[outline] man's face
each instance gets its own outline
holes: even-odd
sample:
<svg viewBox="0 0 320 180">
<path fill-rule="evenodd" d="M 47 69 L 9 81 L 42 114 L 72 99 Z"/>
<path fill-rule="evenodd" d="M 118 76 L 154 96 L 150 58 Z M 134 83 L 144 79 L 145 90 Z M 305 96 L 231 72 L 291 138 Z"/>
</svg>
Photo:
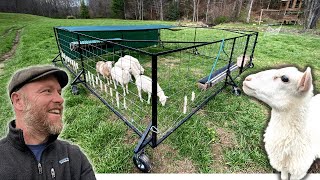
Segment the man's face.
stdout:
<svg viewBox="0 0 320 180">
<path fill-rule="evenodd" d="M 52 75 L 27 84 L 22 88 L 21 87 L 23 97 L 24 107 L 23 113 L 25 122 L 28 127 L 36 132 L 40 133 L 49 134 L 58 134 L 62 131 L 63 125 L 62 120 L 63 104 L 64 100 L 61 96 L 61 89 L 60 85 L 55 77 Z"/>
</svg>

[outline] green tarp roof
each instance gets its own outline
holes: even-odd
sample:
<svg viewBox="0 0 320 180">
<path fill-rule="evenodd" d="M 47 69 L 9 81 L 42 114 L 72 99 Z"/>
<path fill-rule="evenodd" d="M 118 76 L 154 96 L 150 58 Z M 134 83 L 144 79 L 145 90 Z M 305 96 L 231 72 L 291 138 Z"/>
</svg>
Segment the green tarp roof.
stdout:
<svg viewBox="0 0 320 180">
<path fill-rule="evenodd" d="M 162 29 L 167 29 L 172 28 L 175 26 L 165 25 L 132 25 L 128 26 L 60 26 L 55 28 L 78 32 L 89 31 L 128 31 L 143 30 Z"/>
</svg>

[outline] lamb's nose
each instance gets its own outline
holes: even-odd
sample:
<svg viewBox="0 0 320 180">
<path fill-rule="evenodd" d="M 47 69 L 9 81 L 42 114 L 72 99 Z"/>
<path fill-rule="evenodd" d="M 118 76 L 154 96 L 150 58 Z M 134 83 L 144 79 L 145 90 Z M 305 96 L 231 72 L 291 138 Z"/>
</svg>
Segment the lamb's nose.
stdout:
<svg viewBox="0 0 320 180">
<path fill-rule="evenodd" d="M 250 75 L 246 77 L 245 80 L 246 81 L 251 81 L 252 80 L 252 76 Z"/>
</svg>

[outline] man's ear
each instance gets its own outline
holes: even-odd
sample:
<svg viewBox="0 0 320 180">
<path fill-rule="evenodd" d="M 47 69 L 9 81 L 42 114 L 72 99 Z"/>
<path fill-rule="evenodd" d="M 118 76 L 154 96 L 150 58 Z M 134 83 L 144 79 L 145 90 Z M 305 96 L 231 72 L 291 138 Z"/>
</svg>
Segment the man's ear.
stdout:
<svg viewBox="0 0 320 180">
<path fill-rule="evenodd" d="M 298 90 L 301 92 L 306 92 L 311 88 L 312 84 L 312 78 L 311 69 L 312 68 L 308 67 L 299 81 L 298 86 Z"/>
<path fill-rule="evenodd" d="M 20 110 L 20 111 L 23 110 L 24 104 L 24 102 L 21 94 L 17 92 L 13 92 L 11 95 L 11 101 L 15 109 Z"/>
</svg>

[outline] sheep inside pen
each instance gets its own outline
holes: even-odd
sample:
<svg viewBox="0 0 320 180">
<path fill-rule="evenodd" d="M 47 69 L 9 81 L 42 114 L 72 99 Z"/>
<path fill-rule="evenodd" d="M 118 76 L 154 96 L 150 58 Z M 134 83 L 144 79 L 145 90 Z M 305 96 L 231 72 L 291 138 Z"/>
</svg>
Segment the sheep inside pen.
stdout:
<svg viewBox="0 0 320 180">
<path fill-rule="evenodd" d="M 214 87 L 204 91 L 197 88 L 197 82 L 202 78 L 208 75 L 212 69 L 213 60 L 216 58 L 220 48 L 221 54 L 217 63 L 216 70 L 235 63 L 238 57 L 248 57 L 249 65 L 244 65 L 241 69 L 246 70 L 252 62 L 253 53 L 257 38 L 257 32 L 245 32 L 234 30 L 230 31 L 211 28 L 190 28 L 182 27 L 176 30 L 158 28 L 141 30 L 127 32 L 121 31 L 122 37 L 107 37 L 107 39 L 92 37 L 100 32 L 101 36 L 112 35 L 112 33 L 102 33 L 101 29 L 107 29 L 109 28 L 99 27 L 96 32 L 86 36 L 85 31 L 80 34 L 75 33 L 73 28 L 69 31 L 64 30 L 67 28 L 57 30 L 59 35 L 57 39 L 62 50 L 68 56 L 73 56 L 81 65 L 79 73 L 85 73 L 84 80 L 82 75 L 74 73 L 79 80 L 75 84 L 81 82 L 96 96 L 122 120 L 141 137 L 147 137 L 141 140 L 143 145 L 151 144 L 145 141 L 152 139 L 151 147 L 155 147 L 206 104 L 216 95 L 228 87 L 237 87 L 237 82 L 234 80 L 242 73 L 238 70 L 230 71 L 226 71 L 225 79 L 221 79 L 222 83 L 217 83 Z M 111 61 L 116 65 L 120 59 L 129 59 L 130 63 L 128 71 L 132 76 L 143 75 L 151 78 L 152 90 L 150 104 L 144 101 L 141 103 L 135 78 L 133 77 L 133 81 L 128 80 L 126 88 L 118 88 L 113 83 L 108 84 L 105 78 L 96 76 L 96 63 L 100 61 Z M 157 96 L 157 84 L 159 84 L 165 95 L 170 97 L 163 107 Z M 70 49 L 70 42 L 80 42 L 74 48 Z M 221 39 L 224 39 L 224 45 L 222 51 L 220 47 Z M 148 93 L 141 93 L 143 99 L 147 99 Z M 142 136 L 151 130 L 152 138 L 150 135 Z M 134 66 L 138 61 L 141 67 Z M 130 28 L 130 27 L 120 28 L 121 30 Z M 138 147 L 137 151 L 142 150 Z M 114 38 L 118 40 L 113 42 Z M 132 40 L 133 33 L 135 35 Z"/>
</svg>

